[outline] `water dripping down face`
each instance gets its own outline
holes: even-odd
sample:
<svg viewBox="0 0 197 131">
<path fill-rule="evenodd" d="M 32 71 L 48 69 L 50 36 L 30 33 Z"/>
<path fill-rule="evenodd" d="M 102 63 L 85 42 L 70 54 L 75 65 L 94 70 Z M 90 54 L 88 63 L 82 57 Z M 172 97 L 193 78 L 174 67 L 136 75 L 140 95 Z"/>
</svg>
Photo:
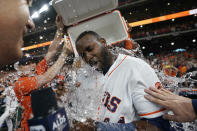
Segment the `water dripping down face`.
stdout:
<svg viewBox="0 0 197 131">
<path fill-rule="evenodd" d="M 108 54 L 109 54 L 109 52 L 105 47 L 103 43 L 94 36 L 92 34 L 89 34 L 85 35 L 77 41 L 76 45 L 77 49 L 77 50 L 79 54 L 87 64 L 88 64 L 94 69 L 103 73 L 106 73 L 111 65 L 110 66 L 110 62 L 109 64 L 111 58 L 110 57 Z"/>
</svg>

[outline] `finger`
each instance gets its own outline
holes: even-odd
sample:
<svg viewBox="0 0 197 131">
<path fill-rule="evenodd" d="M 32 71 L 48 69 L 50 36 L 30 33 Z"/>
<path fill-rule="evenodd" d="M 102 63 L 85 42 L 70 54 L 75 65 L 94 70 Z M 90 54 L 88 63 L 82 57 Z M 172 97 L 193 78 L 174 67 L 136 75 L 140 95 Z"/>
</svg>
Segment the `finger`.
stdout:
<svg viewBox="0 0 197 131">
<path fill-rule="evenodd" d="M 56 22 L 61 22 L 62 20 L 62 18 L 59 14 L 56 18 Z"/>
<path fill-rule="evenodd" d="M 149 90 L 145 89 L 144 91 L 148 94 L 155 97 L 156 98 L 163 100 L 166 100 L 166 97 L 157 91 L 156 93 L 154 90 Z"/>
<path fill-rule="evenodd" d="M 161 88 L 157 89 L 159 88 L 150 87 L 149 89 L 155 92 L 162 94 L 164 92 L 160 90 L 162 89 Z"/>
<path fill-rule="evenodd" d="M 60 15 L 59 14 L 59 19 L 62 20 L 62 16 Z"/>
<path fill-rule="evenodd" d="M 179 119 L 178 118 L 178 117 L 174 115 L 166 114 L 164 114 L 163 117 L 163 119 L 167 119 L 167 120 L 179 122 L 181 120 Z"/>
<path fill-rule="evenodd" d="M 162 95 L 165 96 L 169 95 L 169 91 L 168 93 L 165 89 L 161 88 L 159 89 L 151 87 L 149 89 Z"/>
<path fill-rule="evenodd" d="M 148 100 L 159 105 L 163 106 L 163 107 L 168 109 L 168 103 L 167 102 L 154 97 L 147 95 L 143 96 Z"/>
<path fill-rule="evenodd" d="M 67 36 L 65 36 L 65 45 L 68 50 L 73 51 L 73 48 Z"/>
<path fill-rule="evenodd" d="M 163 88 L 161 88 L 162 91 L 168 94 L 173 94 L 171 91 Z"/>
<path fill-rule="evenodd" d="M 62 21 L 62 17 L 60 16 L 58 16 L 58 22 L 61 22 Z"/>
<path fill-rule="evenodd" d="M 64 39 L 66 40 L 64 40 L 66 47 L 68 45 L 69 41 L 68 37 L 66 36 L 68 35 L 64 35 Z"/>
<path fill-rule="evenodd" d="M 57 16 L 56 19 L 57 23 L 59 20 L 59 16 Z"/>
</svg>

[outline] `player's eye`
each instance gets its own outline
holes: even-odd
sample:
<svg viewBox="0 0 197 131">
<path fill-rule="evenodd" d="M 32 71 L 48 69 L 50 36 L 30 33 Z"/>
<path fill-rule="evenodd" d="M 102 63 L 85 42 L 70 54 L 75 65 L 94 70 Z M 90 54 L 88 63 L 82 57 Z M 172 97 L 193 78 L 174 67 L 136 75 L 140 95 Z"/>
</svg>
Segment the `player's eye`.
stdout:
<svg viewBox="0 0 197 131">
<path fill-rule="evenodd" d="M 87 53 L 88 52 L 92 51 L 92 49 L 89 45 L 86 49 Z"/>
</svg>

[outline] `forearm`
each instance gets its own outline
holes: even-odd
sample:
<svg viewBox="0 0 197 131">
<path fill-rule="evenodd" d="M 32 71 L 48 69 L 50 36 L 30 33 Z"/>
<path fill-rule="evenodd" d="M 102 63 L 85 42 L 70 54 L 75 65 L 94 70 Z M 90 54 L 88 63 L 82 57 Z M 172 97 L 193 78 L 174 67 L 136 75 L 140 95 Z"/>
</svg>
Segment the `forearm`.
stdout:
<svg viewBox="0 0 197 131">
<path fill-rule="evenodd" d="M 59 47 L 60 44 L 59 43 L 61 42 L 63 34 L 63 29 L 57 29 L 55 36 L 50 46 L 49 47 L 49 51 L 54 50 L 58 50 L 60 46 Z"/>
<path fill-rule="evenodd" d="M 51 43 L 49 47 L 48 52 L 45 57 L 47 62 L 50 62 L 54 57 L 59 50 L 61 46 L 62 37 L 63 33 L 63 30 L 61 29 L 57 29 L 54 39 Z"/>
<path fill-rule="evenodd" d="M 63 53 L 62 52 L 58 59 L 55 63 L 55 64 L 50 67 L 45 74 L 43 74 L 39 79 L 39 75 L 38 78 L 38 87 L 39 87 L 51 81 L 58 73 L 64 64 L 65 60 L 67 56 L 67 54 Z"/>
<path fill-rule="evenodd" d="M 65 60 L 67 56 L 67 54 L 62 53 L 59 57 L 55 64 L 50 68 L 48 70 L 46 73 L 46 77 L 47 75 L 50 82 L 57 74 L 60 70 L 64 64 Z"/>
</svg>

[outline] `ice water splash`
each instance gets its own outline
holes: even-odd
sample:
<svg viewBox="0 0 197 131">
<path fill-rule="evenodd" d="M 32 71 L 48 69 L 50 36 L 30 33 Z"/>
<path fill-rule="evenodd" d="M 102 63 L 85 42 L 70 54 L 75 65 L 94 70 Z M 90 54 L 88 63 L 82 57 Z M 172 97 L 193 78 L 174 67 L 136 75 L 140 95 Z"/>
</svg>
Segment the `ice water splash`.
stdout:
<svg viewBox="0 0 197 131">
<path fill-rule="evenodd" d="M 97 116 L 97 109 L 98 107 L 101 103 L 101 98 L 103 97 L 102 88 L 103 82 L 102 78 L 102 74 L 99 73 L 94 70 L 90 67 L 84 63 L 82 62 L 80 69 L 74 69 L 66 74 L 70 76 L 70 79 L 68 80 L 68 84 L 67 88 L 69 88 L 69 93 L 68 93 L 63 97 L 61 98 L 63 102 L 62 102 L 66 109 L 68 117 L 71 121 L 73 120 L 77 120 L 82 122 L 86 121 L 87 118 L 91 118 L 95 120 L 96 120 Z M 75 82 L 79 82 L 81 83 L 80 87 L 76 87 L 74 86 Z M 74 81 L 72 80 L 75 79 Z"/>
<path fill-rule="evenodd" d="M 67 82 L 68 84 L 67 89 L 68 87 L 70 91 L 62 97 L 61 98 L 62 102 L 61 104 L 65 106 L 67 113 L 68 117 L 71 121 L 73 119 L 84 122 L 87 118 L 91 118 L 95 120 L 96 120 L 98 111 L 98 107 L 101 105 L 101 101 L 104 93 L 102 88 L 104 84 L 104 76 L 98 72 L 96 71 L 96 67 L 91 67 L 89 66 L 81 60 L 80 59 L 81 63 L 80 68 L 72 68 L 72 70 L 70 69 L 64 71 L 69 73 L 66 75 L 70 77 L 69 78 Z M 139 58 L 144 59 L 142 52 L 139 45 L 138 45 L 136 49 L 134 50 L 127 50 L 123 48 L 117 47 L 113 47 L 109 50 L 114 54 L 124 54 Z M 74 87 L 74 83 L 72 82 L 80 82 L 81 86 L 77 88 L 78 87 Z"/>
</svg>

